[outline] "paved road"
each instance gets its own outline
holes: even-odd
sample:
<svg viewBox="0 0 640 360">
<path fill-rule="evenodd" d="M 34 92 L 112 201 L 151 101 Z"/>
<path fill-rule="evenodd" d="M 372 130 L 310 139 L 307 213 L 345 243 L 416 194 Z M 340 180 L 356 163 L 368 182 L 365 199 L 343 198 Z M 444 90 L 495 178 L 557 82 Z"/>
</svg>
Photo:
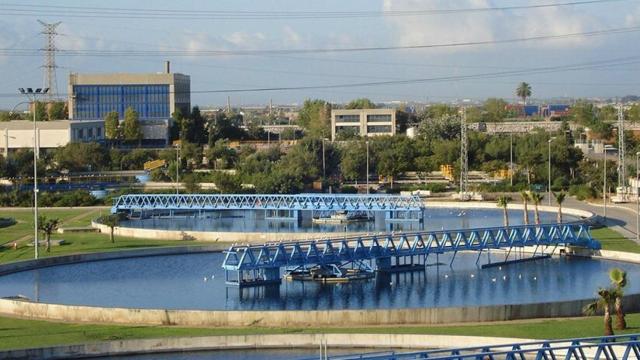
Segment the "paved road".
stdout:
<svg viewBox="0 0 640 360">
<path fill-rule="evenodd" d="M 614 204 L 608 203 L 606 211 L 606 225 L 619 232 L 629 239 L 636 241 L 637 217 L 635 201 L 634 203 L 620 204 Z M 604 216 L 604 207 L 602 203 L 588 203 L 571 198 L 567 198 L 564 204 L 565 207 L 588 210 L 602 217 Z"/>
</svg>

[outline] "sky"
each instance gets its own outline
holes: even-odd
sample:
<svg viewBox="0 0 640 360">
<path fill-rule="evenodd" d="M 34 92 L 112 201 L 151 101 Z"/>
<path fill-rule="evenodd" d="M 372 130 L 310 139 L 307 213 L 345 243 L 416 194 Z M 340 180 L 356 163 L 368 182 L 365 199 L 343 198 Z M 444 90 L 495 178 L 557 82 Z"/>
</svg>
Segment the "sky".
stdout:
<svg viewBox="0 0 640 360">
<path fill-rule="evenodd" d="M 508 9 L 503 8 L 575 2 L 571 0 L 262 0 L 171 1 L 157 0 L 70 1 L 0 0 L 0 108 L 10 108 L 24 99 L 14 95 L 18 87 L 38 87 L 43 85 L 43 54 L 35 50 L 26 54 L 16 50 L 43 48 L 44 40 L 38 20 L 50 23 L 61 21 L 56 42 L 57 49 L 83 51 L 81 55 L 57 54 L 57 92 L 66 95 L 68 73 L 162 72 L 164 60 L 171 60 L 173 71 L 191 75 L 192 105 L 223 106 L 229 96 L 232 104 L 298 104 L 309 98 L 319 98 L 338 103 L 365 96 L 375 101 L 451 101 L 497 97 L 513 100 L 517 83 L 524 81 L 532 84 L 533 98 L 574 97 L 610 97 L 639 94 L 638 83 L 640 72 L 640 0 L 615 0 L 566 6 Z M 481 42 L 476 45 L 369 51 L 320 51 L 316 50 L 382 47 L 406 47 Z M 622 28 L 632 31 L 592 36 L 564 36 Z M 312 87 L 303 89 L 268 91 L 227 91 L 285 87 Z M 547 37 L 543 40 L 502 42 L 507 39 Z M 272 51 L 314 49 L 310 53 Z M 315 88 L 315 86 L 348 85 L 352 87 Z M 204 51 L 232 51 L 212 55 Z M 502 8 L 489 11 L 467 11 L 488 8 Z"/>
</svg>

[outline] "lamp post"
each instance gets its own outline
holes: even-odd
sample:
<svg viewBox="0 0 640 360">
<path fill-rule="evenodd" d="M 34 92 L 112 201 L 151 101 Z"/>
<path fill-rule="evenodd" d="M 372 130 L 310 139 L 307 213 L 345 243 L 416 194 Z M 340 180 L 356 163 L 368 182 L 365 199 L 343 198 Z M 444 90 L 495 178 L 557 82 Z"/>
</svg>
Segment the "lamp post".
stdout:
<svg viewBox="0 0 640 360">
<path fill-rule="evenodd" d="M 511 131 L 510 136 L 510 160 L 509 167 L 510 185 L 512 188 L 513 184 L 513 134 Z"/>
<path fill-rule="evenodd" d="M 38 145 L 36 118 L 37 107 L 36 100 L 38 96 L 47 94 L 50 88 L 36 88 L 35 90 L 32 88 L 18 88 L 19 92 L 27 97 L 33 104 L 33 136 L 34 146 L 33 155 L 34 153 L 33 162 L 33 171 L 34 177 L 33 181 L 34 203 L 34 258 L 38 259 L 39 255 L 38 246 L 38 202 L 37 163 L 39 146 Z"/>
<path fill-rule="evenodd" d="M 176 147 L 176 195 L 180 194 L 179 193 L 179 176 L 180 158 L 179 153 L 181 144 L 180 140 L 178 140 L 175 145 Z M 215 161 L 214 159 L 214 163 L 215 165 Z"/>
<path fill-rule="evenodd" d="M 603 217 L 605 222 L 606 222 L 607 216 L 606 209 L 607 211 L 607 200 L 606 202 L 607 196 L 607 184 L 606 186 L 607 178 L 607 168 L 606 164 L 607 156 L 607 151 L 612 150 L 616 150 L 610 145 L 605 145 L 603 149 L 604 159 L 604 169 L 603 190 Z"/>
<path fill-rule="evenodd" d="M 366 194 L 368 195 L 370 190 L 369 189 L 369 142 L 367 139 L 366 144 Z"/>
<path fill-rule="evenodd" d="M 639 158 L 640 156 L 640 152 L 636 152 L 636 181 L 635 185 L 636 193 L 636 242 L 640 242 L 640 195 L 638 192 L 639 187 L 638 187 L 640 180 L 639 166 L 640 164 Z"/>
<path fill-rule="evenodd" d="M 555 138 L 551 137 L 548 141 L 548 205 L 551 206 L 551 196 L 552 198 L 551 189 L 551 143 Z"/>
</svg>

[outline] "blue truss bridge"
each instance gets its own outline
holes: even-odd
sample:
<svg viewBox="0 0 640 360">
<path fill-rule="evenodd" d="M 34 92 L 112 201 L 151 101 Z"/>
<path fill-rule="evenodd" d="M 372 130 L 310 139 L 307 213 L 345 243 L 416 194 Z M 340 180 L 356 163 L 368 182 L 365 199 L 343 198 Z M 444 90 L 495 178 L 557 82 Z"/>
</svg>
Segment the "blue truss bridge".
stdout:
<svg viewBox="0 0 640 360">
<path fill-rule="evenodd" d="M 324 278 L 345 278 L 350 273 L 366 274 L 375 271 L 399 271 L 423 269 L 428 256 L 448 253 L 453 254 L 451 264 L 455 259 L 455 255 L 461 251 L 473 251 L 478 253 L 477 264 L 483 253 L 495 249 L 508 250 L 503 264 L 507 262 L 513 248 L 534 247 L 532 258 L 543 256 L 548 258 L 548 250 L 566 246 L 582 247 L 594 250 L 600 249 L 600 243 L 591 237 L 587 224 L 575 223 L 532 225 L 437 231 L 425 231 L 410 233 L 375 235 L 261 244 L 257 245 L 248 244 L 231 246 L 227 251 L 223 264 L 227 283 L 242 286 L 251 286 L 269 283 L 279 283 L 282 269 L 286 275 L 315 273 Z"/>
<path fill-rule="evenodd" d="M 288 218 L 299 219 L 301 211 L 324 212 L 338 211 L 371 212 L 385 212 L 387 219 L 401 219 L 422 221 L 424 207 L 421 199 L 416 196 L 407 196 L 389 195 L 313 194 L 284 195 L 274 194 L 230 194 L 224 195 L 210 194 L 130 194 L 121 196 L 115 199 L 111 211 L 113 213 L 136 213 L 165 211 L 169 212 L 192 211 L 249 210 L 265 210 Z"/>
<path fill-rule="evenodd" d="M 512 343 L 499 345 L 431 350 L 399 353 L 394 351 L 356 354 L 340 356 L 326 356 L 321 359 L 334 360 L 402 360 L 419 359 L 442 360 L 570 360 L 628 360 L 633 359 L 640 360 L 640 334 L 628 335 L 543 341 Z M 304 360 L 318 359 L 316 357 Z"/>
</svg>

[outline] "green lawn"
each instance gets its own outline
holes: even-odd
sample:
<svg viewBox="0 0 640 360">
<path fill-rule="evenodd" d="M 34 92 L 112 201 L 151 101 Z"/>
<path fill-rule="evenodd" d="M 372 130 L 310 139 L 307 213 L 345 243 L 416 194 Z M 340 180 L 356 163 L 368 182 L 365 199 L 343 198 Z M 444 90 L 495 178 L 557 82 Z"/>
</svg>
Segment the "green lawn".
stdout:
<svg viewBox="0 0 640 360">
<path fill-rule="evenodd" d="M 640 253 L 640 245 L 631 240 L 626 238 L 617 232 L 608 228 L 601 228 L 592 230 L 592 236 L 599 241 L 600 241 L 604 250 L 621 251 L 627 252 Z"/>
<path fill-rule="evenodd" d="M 41 257 L 53 256 L 77 253 L 84 253 L 121 250 L 150 247 L 170 246 L 203 245 L 204 242 L 178 240 L 174 241 L 117 237 L 115 243 L 111 243 L 107 234 L 93 233 L 69 233 L 63 234 L 53 233 L 51 239 L 65 239 L 65 245 L 51 247 L 51 252 L 47 253 L 44 248 L 40 248 Z M 6 244 L 18 241 L 18 249 L 9 246 L 0 247 L 0 263 L 33 258 L 34 248 L 26 245 L 33 241 L 33 212 L 29 209 L 17 209 L 9 211 L 0 211 L 0 217 L 13 217 L 18 221 L 15 225 L 0 229 L 0 244 Z M 108 209 L 84 208 L 76 208 L 74 209 L 45 209 L 40 212 L 50 218 L 55 217 L 62 221 L 61 227 L 81 227 L 90 226 L 91 220 L 108 211 Z M 228 243 L 218 243 L 221 250 L 228 247 Z M 205 243 L 209 246 L 213 243 Z M 43 239 L 42 233 L 39 238 Z"/>
<path fill-rule="evenodd" d="M 406 326 L 351 328 L 260 328 L 256 327 L 238 328 L 190 328 L 151 326 L 122 326 L 62 323 L 19 319 L 0 317 L 0 349 L 26 348 L 101 341 L 131 339 L 167 337 L 221 335 L 274 334 L 299 333 L 373 333 L 467 335 L 544 339 L 598 336 L 602 335 L 602 318 L 592 317 L 575 319 L 536 320 L 485 324 L 479 325 L 440 326 Z M 633 314 L 626 316 L 630 329 L 621 333 L 638 333 L 640 323 L 640 314 Z"/>
</svg>

